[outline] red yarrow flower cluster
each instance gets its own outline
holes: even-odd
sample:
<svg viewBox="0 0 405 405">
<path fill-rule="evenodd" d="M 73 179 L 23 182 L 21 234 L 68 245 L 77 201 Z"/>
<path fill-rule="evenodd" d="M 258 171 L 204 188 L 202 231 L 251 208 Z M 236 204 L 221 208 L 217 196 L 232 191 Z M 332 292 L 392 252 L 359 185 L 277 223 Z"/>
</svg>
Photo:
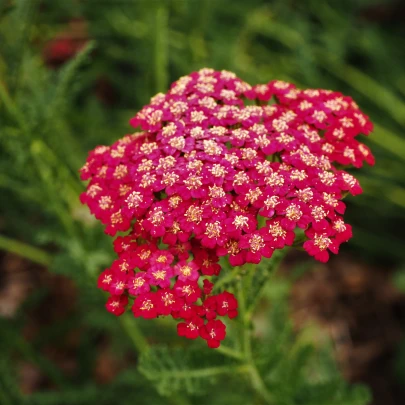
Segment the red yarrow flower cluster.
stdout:
<svg viewBox="0 0 405 405">
<path fill-rule="evenodd" d="M 356 178 L 342 169 L 350 166 L 361 167 L 364 161 L 372 166 L 374 159 L 368 147 L 356 140 L 359 134 L 369 135 L 373 125 L 351 98 L 336 92 L 314 89 L 300 90 L 290 83 L 278 81 L 252 87 L 230 72 L 203 69 L 177 80 L 166 94 L 158 94 L 129 123 L 140 130 L 117 141 L 111 146 L 98 146 L 91 152 L 81 172 L 82 179 L 90 181 L 80 199 L 105 226 L 105 232 L 113 237 L 118 231 L 127 233 L 114 239 L 114 248 L 119 258 L 99 276 L 99 287 L 111 294 L 106 306 L 108 311 L 118 316 L 124 312 L 131 300 L 134 317 L 153 318 L 167 315 L 179 320 L 178 335 L 193 339 L 199 336 L 206 340 L 209 347 L 218 347 L 226 332 L 225 324 L 219 318 L 237 316 L 237 301 L 230 292 L 212 294 L 213 284 L 209 279 L 220 274 L 219 257 L 226 256 L 232 266 L 261 262 L 262 257 L 271 258 L 274 250 L 293 245 L 297 229 L 302 229 L 306 237 L 303 248 L 322 263 L 329 259 L 329 252 L 338 253 L 340 244 L 352 238 L 351 226 L 343 220 L 345 206 L 341 199 L 348 193 L 360 194 L 362 190 Z"/>
</svg>

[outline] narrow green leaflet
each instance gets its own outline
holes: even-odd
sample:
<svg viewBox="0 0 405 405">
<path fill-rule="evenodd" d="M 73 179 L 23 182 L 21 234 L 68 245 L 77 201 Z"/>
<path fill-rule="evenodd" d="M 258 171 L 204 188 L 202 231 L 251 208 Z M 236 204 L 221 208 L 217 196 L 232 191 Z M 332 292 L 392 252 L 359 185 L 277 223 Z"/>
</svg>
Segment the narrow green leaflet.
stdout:
<svg viewBox="0 0 405 405">
<path fill-rule="evenodd" d="M 158 391 L 163 395 L 169 395 L 174 392 L 178 392 L 192 394 L 201 394 L 207 391 L 209 385 L 217 381 L 218 376 L 226 374 L 233 374 L 246 371 L 246 367 L 242 366 L 238 366 L 234 363 L 230 363 L 226 364 L 220 357 L 213 355 L 206 350 L 193 350 L 182 348 L 170 348 L 166 346 L 154 346 L 147 351 L 141 354 L 139 365 L 139 371 L 154 384 Z"/>
</svg>

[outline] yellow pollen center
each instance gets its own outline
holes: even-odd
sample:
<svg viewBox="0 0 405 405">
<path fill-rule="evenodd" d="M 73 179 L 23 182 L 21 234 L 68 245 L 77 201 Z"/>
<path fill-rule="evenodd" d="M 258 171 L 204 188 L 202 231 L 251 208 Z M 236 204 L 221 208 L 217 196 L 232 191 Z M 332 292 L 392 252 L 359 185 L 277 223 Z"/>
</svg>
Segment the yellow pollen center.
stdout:
<svg viewBox="0 0 405 405">
<path fill-rule="evenodd" d="M 164 255 L 160 255 L 157 259 L 156 261 L 159 263 L 166 263 L 168 259 L 167 256 Z"/>
<path fill-rule="evenodd" d="M 190 206 L 187 210 L 185 214 L 184 214 L 189 222 L 193 222 L 197 224 L 202 220 L 202 209 L 196 206 Z"/>
<path fill-rule="evenodd" d="M 271 196 L 273 197 L 268 197 L 264 202 L 265 206 L 269 209 L 269 208 L 274 209 L 279 202 L 279 197 L 277 196 Z"/>
<path fill-rule="evenodd" d="M 139 205 L 143 200 L 143 198 L 140 192 L 133 191 L 127 198 L 126 201 L 128 207 L 131 208 L 137 208 Z"/>
<path fill-rule="evenodd" d="M 123 271 L 127 271 L 129 268 L 129 264 L 125 261 L 119 265 L 120 270 Z"/>
<path fill-rule="evenodd" d="M 346 226 L 343 221 L 343 220 L 340 219 L 336 221 L 333 226 L 334 229 L 339 232 L 344 232 L 346 230 Z"/>
<path fill-rule="evenodd" d="M 276 239 L 279 237 L 284 238 L 286 235 L 286 231 L 281 227 L 279 222 L 275 222 L 275 223 L 269 226 L 269 232 L 272 236 L 272 237 Z"/>
<path fill-rule="evenodd" d="M 206 234 L 208 238 L 218 238 L 221 234 L 222 228 L 219 222 L 220 221 L 217 221 L 213 223 L 208 223 L 206 227 L 205 236 Z"/>
<path fill-rule="evenodd" d="M 185 285 L 182 289 L 182 291 L 183 293 L 188 295 L 189 297 L 194 291 L 191 287 L 187 285 L 186 287 Z"/>
<path fill-rule="evenodd" d="M 138 288 L 144 285 L 145 281 L 143 278 L 139 277 L 133 280 L 133 286 L 136 288 Z"/>
<path fill-rule="evenodd" d="M 259 188 L 255 188 L 257 189 L 251 190 L 246 194 L 246 197 L 251 204 L 253 204 L 262 194 L 262 193 Z"/>
<path fill-rule="evenodd" d="M 314 242 L 315 246 L 320 247 L 318 248 L 322 251 L 328 248 L 328 247 L 332 242 L 328 237 L 324 235 L 320 235 L 316 234 L 314 237 Z"/>
<path fill-rule="evenodd" d="M 209 187 L 209 196 L 212 198 L 221 198 L 225 196 L 225 193 L 222 187 L 216 186 L 212 186 L 214 187 Z"/>
<path fill-rule="evenodd" d="M 112 276 L 111 275 L 107 275 L 103 280 L 102 282 L 108 284 L 110 284 L 112 280 Z"/>
<path fill-rule="evenodd" d="M 150 219 L 153 225 L 160 225 L 164 220 L 164 214 L 162 210 L 158 208 L 151 214 Z"/>
<path fill-rule="evenodd" d="M 241 229 L 246 226 L 248 226 L 248 217 L 241 215 L 237 215 L 234 220 L 233 223 L 237 229 Z"/>
<path fill-rule="evenodd" d="M 153 272 L 154 279 L 155 278 L 157 280 L 164 280 L 166 275 L 166 271 L 164 270 L 159 270 L 155 272 Z"/>
<path fill-rule="evenodd" d="M 140 306 L 141 311 L 142 310 L 149 310 L 153 308 L 154 307 L 153 303 L 149 300 L 145 300 L 141 308 Z"/>
<path fill-rule="evenodd" d="M 186 265 L 184 267 L 183 265 L 180 269 L 181 274 L 185 276 L 186 277 L 191 275 L 192 269 L 190 266 Z"/>
<path fill-rule="evenodd" d="M 239 247 L 238 242 L 236 241 L 229 241 L 226 245 L 227 251 L 230 255 L 234 255 L 238 254 L 241 250 Z"/>
<path fill-rule="evenodd" d="M 260 235 L 253 235 L 249 240 L 249 244 L 252 252 L 254 253 L 256 252 L 265 246 L 263 239 Z"/>
<path fill-rule="evenodd" d="M 151 251 L 150 250 L 146 250 L 142 252 L 139 255 L 139 257 L 142 259 L 140 260 L 144 260 L 148 259 L 151 253 Z"/>
<path fill-rule="evenodd" d="M 188 177 L 184 182 L 186 186 L 189 190 L 195 190 L 201 187 L 202 185 L 202 177 L 193 175 L 192 175 Z"/>
<path fill-rule="evenodd" d="M 313 208 L 311 214 L 312 212 L 312 216 L 318 221 L 322 220 L 326 215 L 325 211 L 322 208 L 322 207 L 317 206 Z"/>
<path fill-rule="evenodd" d="M 112 200 L 111 201 L 111 197 L 107 196 L 102 196 L 100 199 L 99 204 L 100 208 L 104 210 L 110 208 Z"/>
<path fill-rule="evenodd" d="M 165 293 L 165 294 L 162 298 L 164 302 L 165 305 L 168 306 L 173 304 L 174 303 L 173 294 L 167 293 Z"/>
<path fill-rule="evenodd" d="M 301 218 L 302 214 L 302 212 L 297 205 L 293 204 L 291 204 L 286 210 L 286 217 L 291 220 L 293 221 L 297 221 Z"/>
</svg>

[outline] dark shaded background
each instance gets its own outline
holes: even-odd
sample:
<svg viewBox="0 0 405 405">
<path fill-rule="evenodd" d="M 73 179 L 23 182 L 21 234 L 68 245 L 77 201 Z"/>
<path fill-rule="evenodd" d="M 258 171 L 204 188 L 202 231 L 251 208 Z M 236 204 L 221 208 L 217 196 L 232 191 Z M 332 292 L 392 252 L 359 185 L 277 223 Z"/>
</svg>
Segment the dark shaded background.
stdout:
<svg viewBox="0 0 405 405">
<path fill-rule="evenodd" d="M 77 200 L 83 186 L 76 175 L 90 149 L 99 144 L 109 144 L 129 131 L 128 119 L 158 91 L 165 91 L 172 81 L 202 67 L 230 70 L 252 84 L 278 79 L 292 81 L 299 86 L 329 88 L 351 95 L 375 123 L 375 133 L 366 141 L 376 155 L 377 165 L 357 172 L 365 194 L 348 200 L 347 218 L 353 225 L 355 237 L 325 266 L 293 251 L 270 287 L 261 312 L 271 311 L 270 318 L 257 317 L 258 337 L 273 333 L 281 319 L 317 348 L 327 345 L 345 378 L 352 383 L 362 382 L 372 388 L 375 405 L 405 404 L 401 386 L 405 381 L 405 296 L 405 254 L 403 232 L 405 221 L 405 133 L 405 4 L 399 1 L 363 0 L 326 1 L 146 0 L 68 0 L 0 1 L 0 327 L 0 404 L 105 404 L 134 402 L 149 404 L 168 403 L 150 386 L 148 373 L 137 372 L 139 340 L 129 322 L 119 322 L 104 312 L 104 299 L 95 288 L 95 276 L 113 260 L 109 239 Z M 205 396 L 194 396 L 193 386 L 188 399 L 171 394 L 170 403 L 262 403 L 241 385 L 237 375 L 225 379 L 218 377 L 202 384 Z M 173 328 L 157 321 L 140 324 L 149 344 L 179 345 Z M 323 402 L 302 402 L 303 396 L 285 391 L 286 404 L 319 404 Z M 282 343 L 280 353 L 291 353 L 290 338 Z M 325 365 L 324 378 L 338 379 Z"/>
</svg>

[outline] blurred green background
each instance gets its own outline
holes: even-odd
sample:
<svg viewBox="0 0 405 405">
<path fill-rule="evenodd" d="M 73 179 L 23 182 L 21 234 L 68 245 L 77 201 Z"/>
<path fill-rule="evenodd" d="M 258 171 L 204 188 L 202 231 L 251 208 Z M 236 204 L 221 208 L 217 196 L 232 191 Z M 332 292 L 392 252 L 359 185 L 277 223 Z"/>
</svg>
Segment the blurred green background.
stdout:
<svg viewBox="0 0 405 405">
<path fill-rule="evenodd" d="M 376 156 L 377 163 L 356 173 L 364 189 L 364 195 L 348 199 L 347 219 L 354 227 L 354 238 L 342 249 L 345 260 L 320 269 L 303 256 L 292 253 L 283 272 L 270 283 L 257 324 L 256 356 L 265 359 L 260 367 L 276 404 L 404 404 L 400 386 L 405 377 L 405 344 L 401 343 L 405 322 L 405 305 L 400 290 L 405 291 L 405 255 L 403 231 L 405 224 L 405 24 L 405 4 L 399 1 L 191 0 L 0 0 L 0 280 L 0 404 L 19 404 L 143 404 L 262 404 L 264 400 L 251 388 L 237 365 L 188 342 L 178 341 L 173 326 L 160 321 L 140 323 L 140 331 L 129 318 L 118 321 L 103 310 L 104 298 L 94 285 L 98 273 L 112 262 L 111 242 L 77 199 L 84 187 L 77 176 L 89 150 L 99 144 L 109 144 L 132 130 L 127 122 L 156 92 L 165 91 L 173 80 L 203 67 L 230 70 L 253 85 L 275 79 L 291 81 L 301 87 L 320 87 L 340 91 L 353 97 L 375 124 L 375 132 L 366 141 Z M 347 381 L 368 383 L 374 394 L 373 403 L 365 386 L 349 386 L 343 377 L 330 331 L 318 325 L 302 327 L 296 314 L 309 309 L 306 305 L 296 311 L 298 289 L 316 285 L 325 292 L 325 285 L 307 275 L 314 271 L 339 273 L 354 268 L 350 274 L 361 274 L 361 305 L 357 296 L 349 299 L 350 314 L 358 308 L 373 307 L 394 325 L 370 362 L 383 355 L 387 372 L 379 378 L 342 369 Z M 379 317 L 368 320 L 372 335 L 378 335 Z M 327 288 L 338 288 L 332 279 Z M 291 289 L 297 279 L 306 279 Z"/>
</svg>

